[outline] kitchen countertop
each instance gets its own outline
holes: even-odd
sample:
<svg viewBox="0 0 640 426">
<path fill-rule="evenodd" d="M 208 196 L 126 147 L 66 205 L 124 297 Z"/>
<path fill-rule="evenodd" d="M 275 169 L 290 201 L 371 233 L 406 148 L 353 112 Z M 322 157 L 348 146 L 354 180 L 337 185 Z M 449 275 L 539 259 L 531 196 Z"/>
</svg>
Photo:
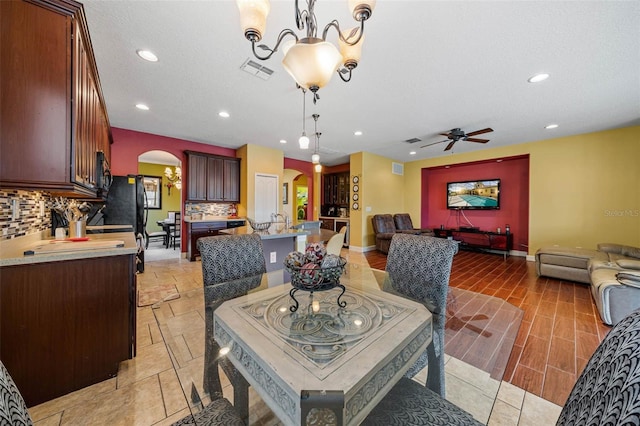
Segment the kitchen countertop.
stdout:
<svg viewBox="0 0 640 426">
<path fill-rule="evenodd" d="M 37 233 L 13 239 L 0 241 L 0 266 L 25 265 L 39 263 L 111 256 L 134 254 L 138 251 L 134 233 L 132 232 L 118 232 L 102 234 L 93 234 L 89 235 L 89 242 L 98 242 L 123 241 L 124 245 L 120 247 L 95 248 L 89 249 L 81 247 L 84 242 L 55 243 L 58 244 L 73 244 L 79 246 L 77 251 L 50 252 L 32 255 L 25 255 L 24 252 L 40 245 L 54 244 L 49 241 L 56 241 L 50 235 L 50 229 Z"/>
<path fill-rule="evenodd" d="M 191 219 L 191 217 L 185 216 L 184 222 L 189 223 L 198 223 L 208 222 L 231 221 L 246 221 L 246 219 L 242 217 L 215 216 L 211 215 L 206 215 L 201 219 Z"/>
<path fill-rule="evenodd" d="M 331 216 L 320 216 L 319 219 L 330 219 L 344 221 L 349 221 L 350 218 L 349 217 Z"/>
<path fill-rule="evenodd" d="M 311 242 L 318 241 L 327 241 L 335 232 L 320 228 L 298 229 L 286 228 L 284 223 L 274 223 L 265 231 L 254 231 L 250 226 L 246 226 L 228 229 L 220 230 L 220 234 L 239 235 L 251 234 L 256 233 L 260 235 L 262 239 L 293 238 L 303 235 L 307 236 L 307 240 Z"/>
</svg>

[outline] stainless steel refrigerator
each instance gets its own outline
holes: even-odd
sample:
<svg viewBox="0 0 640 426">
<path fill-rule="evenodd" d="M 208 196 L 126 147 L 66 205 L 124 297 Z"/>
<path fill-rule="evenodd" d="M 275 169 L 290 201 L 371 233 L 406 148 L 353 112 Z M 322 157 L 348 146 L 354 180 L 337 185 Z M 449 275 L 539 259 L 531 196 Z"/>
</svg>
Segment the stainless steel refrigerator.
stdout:
<svg viewBox="0 0 640 426">
<path fill-rule="evenodd" d="M 136 236 L 136 240 L 138 244 L 137 268 L 138 272 L 144 272 L 144 243 L 146 223 L 145 218 L 146 195 L 143 182 L 143 176 L 139 175 L 128 175 L 126 176 L 113 176 L 113 180 L 109 188 L 104 210 L 102 212 L 104 225 L 131 225 Z"/>
</svg>

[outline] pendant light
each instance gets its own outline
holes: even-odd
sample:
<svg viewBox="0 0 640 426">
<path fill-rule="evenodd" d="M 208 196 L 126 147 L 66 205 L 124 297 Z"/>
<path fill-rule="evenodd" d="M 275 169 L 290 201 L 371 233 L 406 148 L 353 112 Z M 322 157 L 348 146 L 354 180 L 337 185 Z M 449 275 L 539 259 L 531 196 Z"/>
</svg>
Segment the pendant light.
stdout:
<svg viewBox="0 0 640 426">
<path fill-rule="evenodd" d="M 299 143 L 300 149 L 308 149 L 310 141 L 306 134 L 305 116 L 306 112 L 305 106 L 306 102 L 306 91 L 305 89 L 301 89 L 303 93 L 303 121 L 302 119 L 303 127 L 303 131 L 301 136 L 299 139 Z"/>
<path fill-rule="evenodd" d="M 319 114 L 313 114 L 312 116 L 314 120 L 315 137 L 315 141 L 314 152 L 312 155 L 311 159 L 313 164 L 317 164 L 320 162 L 319 147 L 319 136 L 322 134 L 317 132 L 317 121 L 319 117 Z"/>
</svg>

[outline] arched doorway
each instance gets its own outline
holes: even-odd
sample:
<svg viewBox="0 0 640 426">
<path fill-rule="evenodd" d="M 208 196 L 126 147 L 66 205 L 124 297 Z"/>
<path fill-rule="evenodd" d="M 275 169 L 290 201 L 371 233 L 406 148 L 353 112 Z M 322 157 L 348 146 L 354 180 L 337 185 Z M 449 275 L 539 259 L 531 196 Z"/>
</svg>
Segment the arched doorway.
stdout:
<svg viewBox="0 0 640 426">
<path fill-rule="evenodd" d="M 182 212 L 181 179 L 177 178 L 181 173 L 181 160 L 174 155 L 165 151 L 154 150 L 142 153 L 138 158 L 138 174 L 145 176 L 145 188 L 148 194 L 148 207 L 145 212 L 145 219 L 146 229 L 149 234 L 156 232 L 163 232 L 163 227 L 157 223 L 168 219 L 173 212 Z M 180 258 L 181 250 L 173 247 L 166 247 L 162 239 L 151 239 L 145 254 L 145 262 L 173 258 Z M 157 181 L 160 187 L 155 187 Z M 171 175 L 170 179 L 167 174 Z"/>
</svg>

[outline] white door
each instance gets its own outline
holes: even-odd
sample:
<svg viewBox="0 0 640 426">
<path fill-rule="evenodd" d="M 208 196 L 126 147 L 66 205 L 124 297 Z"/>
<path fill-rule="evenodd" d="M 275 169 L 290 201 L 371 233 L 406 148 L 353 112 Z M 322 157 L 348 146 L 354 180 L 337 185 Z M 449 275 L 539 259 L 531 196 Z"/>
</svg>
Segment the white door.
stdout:
<svg viewBox="0 0 640 426">
<path fill-rule="evenodd" d="M 271 219 L 271 214 L 278 213 L 278 196 L 279 192 L 278 185 L 278 175 L 256 174 L 255 179 L 255 220 L 259 222 L 270 221 Z"/>
</svg>

